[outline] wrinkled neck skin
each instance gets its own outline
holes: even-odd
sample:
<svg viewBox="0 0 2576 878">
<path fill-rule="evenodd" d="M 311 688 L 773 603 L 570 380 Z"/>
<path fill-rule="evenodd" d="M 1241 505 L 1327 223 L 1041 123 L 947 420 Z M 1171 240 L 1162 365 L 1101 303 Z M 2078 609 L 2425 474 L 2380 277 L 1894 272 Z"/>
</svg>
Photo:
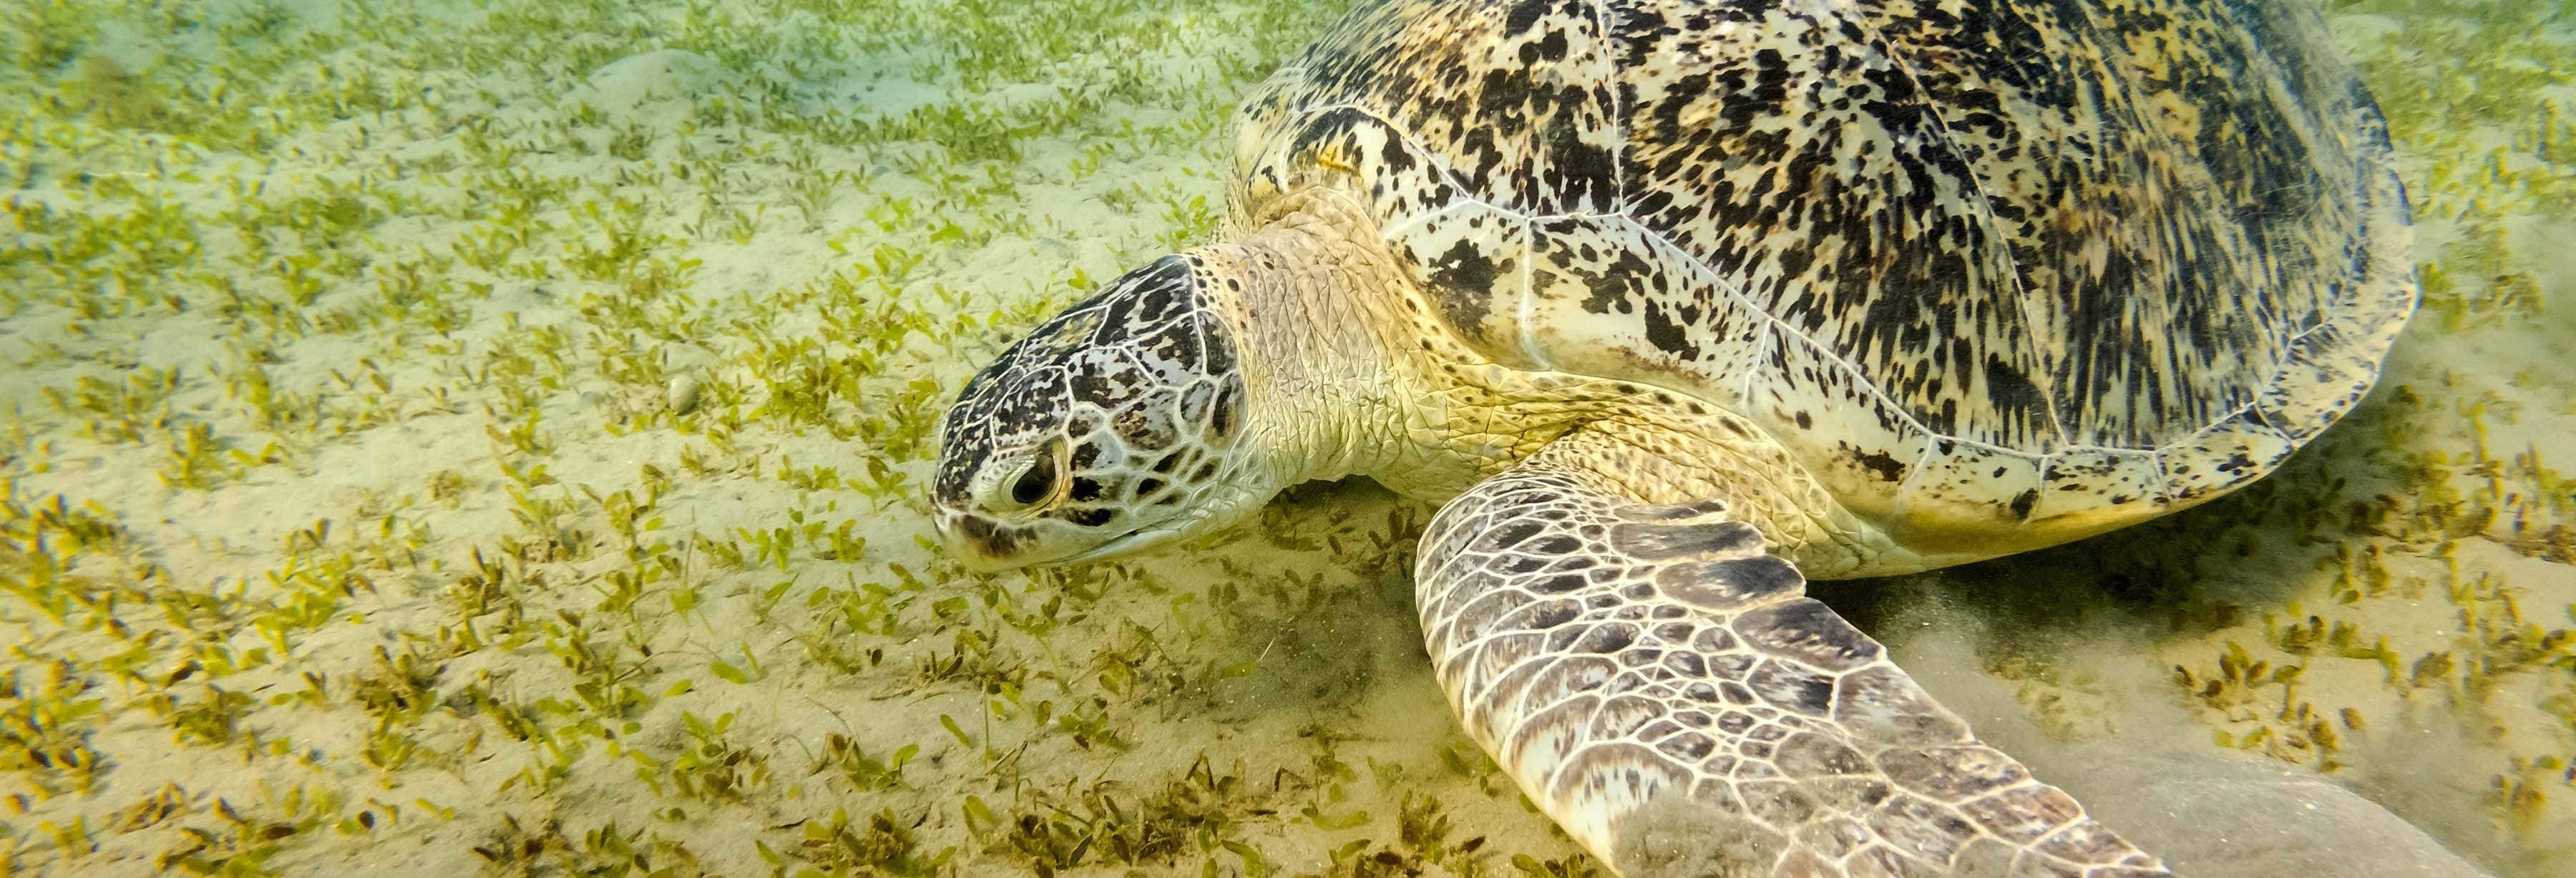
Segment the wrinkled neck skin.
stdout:
<svg viewBox="0 0 2576 878">
<path fill-rule="evenodd" d="M 1412 323 L 1398 312 L 1401 300 L 1390 293 L 1410 285 L 1363 213 L 1340 192 L 1326 190 L 1296 196 L 1259 229 L 1239 241 L 1203 248 L 1193 253 L 1243 282 L 1241 292 L 1211 298 L 1240 348 L 1248 405 L 1246 424 L 1273 488 L 1358 474 L 1373 476 L 1404 493 L 1453 494 L 1483 475 L 1461 461 L 1442 462 L 1445 473 L 1421 473 L 1429 479 L 1404 479 L 1406 464 L 1427 464 L 1411 438 L 1432 427 L 1433 419 L 1404 400 L 1423 388 L 1411 343 L 1399 338 Z"/>
<path fill-rule="evenodd" d="M 1669 503 L 1724 497 L 1738 519 L 1756 525 L 1777 548 L 1814 574 L 1909 568 L 1906 559 L 1887 557 L 1890 542 L 1840 506 L 1778 443 L 1749 421 L 1673 393 L 1658 394 L 1635 383 L 1548 372 L 1529 372 L 1493 364 L 1420 315 L 1437 309 L 1405 275 L 1364 212 L 1343 192 L 1323 188 L 1291 196 L 1261 227 L 1239 241 L 1203 248 L 1195 254 L 1243 281 L 1241 293 L 1210 297 L 1241 347 L 1249 408 L 1246 421 L 1262 462 L 1253 475 L 1271 492 L 1302 482 L 1363 475 L 1414 499 L 1441 503 L 1577 428 L 1616 440 L 1589 444 L 1583 465 L 1609 477 L 1642 502 Z"/>
</svg>

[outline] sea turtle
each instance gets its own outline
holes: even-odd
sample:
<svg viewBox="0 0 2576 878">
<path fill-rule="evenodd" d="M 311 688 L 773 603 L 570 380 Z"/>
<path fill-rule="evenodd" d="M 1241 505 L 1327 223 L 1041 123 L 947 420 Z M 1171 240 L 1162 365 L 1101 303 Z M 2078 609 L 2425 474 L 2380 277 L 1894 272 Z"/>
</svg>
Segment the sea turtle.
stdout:
<svg viewBox="0 0 2576 878">
<path fill-rule="evenodd" d="M 1803 595 L 1805 580 L 1922 570 L 2061 543 L 2197 504 L 2258 478 L 2356 404 L 2415 301 L 2407 207 L 2372 98 L 2329 50 L 2314 14 L 2282 0 L 1366 0 L 1249 97 L 1237 116 L 1226 241 L 1158 259 L 1043 324 L 967 383 L 942 425 L 935 522 L 954 553 L 980 567 L 1085 562 L 1224 528 L 1298 481 L 1362 475 L 1442 506 L 1417 548 L 1418 607 L 1436 677 L 1473 738 L 1576 840 L 1626 875 L 2159 875 L 2166 869 L 1972 733 L 1832 609 Z"/>
</svg>

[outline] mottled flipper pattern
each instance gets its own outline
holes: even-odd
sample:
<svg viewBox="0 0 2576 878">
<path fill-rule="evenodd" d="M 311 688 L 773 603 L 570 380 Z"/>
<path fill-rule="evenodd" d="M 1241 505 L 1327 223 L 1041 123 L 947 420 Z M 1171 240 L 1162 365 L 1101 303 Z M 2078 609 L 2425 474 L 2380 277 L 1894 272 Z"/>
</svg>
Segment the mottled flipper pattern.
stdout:
<svg viewBox="0 0 2576 878">
<path fill-rule="evenodd" d="M 2020 763 L 1983 743 L 1888 659 L 1882 647 L 1810 597 L 1796 568 L 1768 554 L 1755 527 L 1729 518 L 1721 499 L 1673 506 L 1638 503 L 1585 463 L 1587 435 L 1578 432 L 1458 497 L 1437 514 L 1424 537 L 1417 572 L 1420 610 L 1436 674 L 1468 728 L 1556 821 L 1625 875 L 1812 876 L 2083 876 L 2089 878 L 2170 875 L 2158 862 L 2089 818 L 2071 796 L 2031 778 Z"/>
</svg>

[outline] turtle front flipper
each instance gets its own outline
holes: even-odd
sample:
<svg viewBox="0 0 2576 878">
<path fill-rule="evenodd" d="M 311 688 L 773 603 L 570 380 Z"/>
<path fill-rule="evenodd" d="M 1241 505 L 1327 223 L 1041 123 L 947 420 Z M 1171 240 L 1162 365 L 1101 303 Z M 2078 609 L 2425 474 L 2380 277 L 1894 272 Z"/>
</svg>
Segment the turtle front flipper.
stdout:
<svg viewBox="0 0 2576 878">
<path fill-rule="evenodd" d="M 1540 453 L 1464 493 L 1439 511 L 1423 539 L 1417 570 L 1418 603 L 1437 677 L 1469 730 L 1559 825 L 1624 875 L 1801 876 L 2169 876 L 2154 859 L 2095 822 L 2064 792 L 2034 780 L 2018 761 L 1975 740 L 1962 720 L 1936 703 L 1870 639 L 1804 592 L 1804 578 L 1792 565 L 1768 554 L 1755 527 L 1729 518 L 1722 500 L 1676 505 L 1646 505 L 1580 462 L 1585 455 Z"/>
</svg>

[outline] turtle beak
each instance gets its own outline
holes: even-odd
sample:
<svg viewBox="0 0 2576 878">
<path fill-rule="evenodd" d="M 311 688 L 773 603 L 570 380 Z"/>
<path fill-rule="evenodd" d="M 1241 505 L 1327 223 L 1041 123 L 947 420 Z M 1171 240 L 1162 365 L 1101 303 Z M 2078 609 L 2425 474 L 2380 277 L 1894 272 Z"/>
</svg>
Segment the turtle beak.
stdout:
<svg viewBox="0 0 2576 878">
<path fill-rule="evenodd" d="M 1046 528 L 1018 526 L 975 513 L 942 510 L 935 516 L 935 526 L 948 553 L 966 568 L 979 572 L 996 572 L 1031 566 L 1075 565 L 1124 556 L 1174 541 L 1188 530 L 1186 525 L 1196 519 L 1188 516 L 1125 532 L 1105 541 L 1095 542 L 1090 539 L 1069 546 L 1064 539 L 1049 540 L 1042 537 Z"/>
<path fill-rule="evenodd" d="M 942 509 L 935 517 L 935 527 L 949 555 L 970 570 L 978 572 L 997 572 L 1023 566 L 1029 562 L 1014 556 L 1013 550 L 1029 540 L 1027 534 L 1000 526 L 983 516 Z"/>
</svg>

